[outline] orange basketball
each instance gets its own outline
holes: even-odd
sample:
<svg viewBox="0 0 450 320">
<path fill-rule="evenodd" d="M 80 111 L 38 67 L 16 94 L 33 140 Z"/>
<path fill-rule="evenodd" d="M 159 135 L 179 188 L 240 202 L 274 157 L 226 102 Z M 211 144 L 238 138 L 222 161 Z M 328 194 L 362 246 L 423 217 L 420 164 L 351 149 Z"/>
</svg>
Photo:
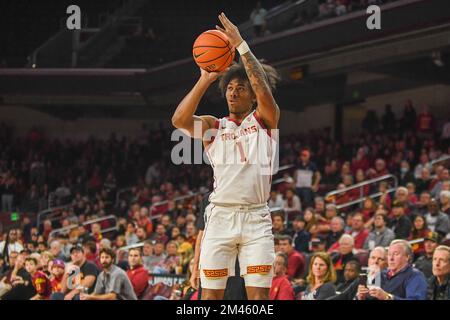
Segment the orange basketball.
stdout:
<svg viewBox="0 0 450 320">
<path fill-rule="evenodd" d="M 233 50 L 227 37 L 223 32 L 216 30 L 208 30 L 199 35 L 195 41 L 193 47 L 193 56 L 196 63 L 199 67 L 209 72 L 221 72 L 231 65 L 235 56 L 235 50 Z"/>
</svg>

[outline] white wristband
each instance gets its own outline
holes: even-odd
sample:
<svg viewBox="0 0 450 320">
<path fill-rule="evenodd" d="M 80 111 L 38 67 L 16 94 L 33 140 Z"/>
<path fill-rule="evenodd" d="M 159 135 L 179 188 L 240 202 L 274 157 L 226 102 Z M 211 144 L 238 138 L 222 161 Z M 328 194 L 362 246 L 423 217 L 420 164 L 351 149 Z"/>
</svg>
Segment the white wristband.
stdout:
<svg viewBox="0 0 450 320">
<path fill-rule="evenodd" d="M 237 50 L 241 56 L 245 54 L 250 51 L 250 49 L 246 41 L 244 41 L 236 48 Z"/>
</svg>

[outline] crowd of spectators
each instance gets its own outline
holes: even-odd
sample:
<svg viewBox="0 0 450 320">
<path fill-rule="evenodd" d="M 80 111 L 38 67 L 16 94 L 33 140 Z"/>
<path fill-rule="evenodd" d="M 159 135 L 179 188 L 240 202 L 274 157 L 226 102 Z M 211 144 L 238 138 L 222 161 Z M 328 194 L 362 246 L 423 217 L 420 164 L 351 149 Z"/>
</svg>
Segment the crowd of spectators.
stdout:
<svg viewBox="0 0 450 320">
<path fill-rule="evenodd" d="M 87 141 L 51 140 L 34 127 L 24 138 L 15 137 L 12 129 L 3 123 L 0 127 L 0 191 L 2 202 L 1 218 L 5 227 L 0 240 L 0 298 L 6 299 L 197 299 L 199 294 L 188 280 L 194 269 L 193 259 L 203 207 L 204 194 L 212 185 L 211 169 L 206 165 L 172 165 L 170 158 L 171 145 L 169 131 L 161 127 L 155 130 L 144 129 L 139 137 L 118 139 L 113 133 L 107 141 L 91 137 Z M 363 122 L 361 134 L 345 142 L 334 141 L 328 129 L 297 135 L 282 136 L 280 142 L 280 165 L 294 164 L 292 168 L 279 174 L 282 182 L 273 185 L 268 205 L 274 210 L 272 218 L 277 255 L 274 267 L 275 279 L 271 294 L 272 299 L 356 299 L 377 298 L 403 298 L 448 297 L 448 247 L 450 228 L 450 180 L 447 161 L 430 167 L 430 161 L 449 154 L 449 121 L 439 131 L 433 115 L 424 106 L 417 115 L 412 102 L 407 100 L 402 117 L 396 119 L 389 105 L 380 120 L 370 110 Z M 384 181 L 357 190 L 343 191 L 333 197 L 326 197 L 327 192 L 390 173 L 397 177 L 399 184 L 391 193 L 392 183 Z M 411 296 L 409 291 L 396 291 L 395 274 L 412 273 L 418 280 L 412 284 L 430 292 Z M 378 265 L 377 285 L 361 285 L 360 276 L 364 271 L 371 282 L 375 276 L 370 265 Z M 37 223 L 37 213 L 50 205 L 63 205 L 60 209 L 53 209 Z M 172 287 L 158 281 L 158 275 L 182 280 Z M 390 262 L 390 251 L 393 256 L 407 257 L 405 261 Z M 363 201 L 359 204 L 344 206 L 350 201 L 359 199 L 362 191 Z M 12 211 L 17 211 L 18 221 L 10 221 Z M 429 285 L 422 286 L 425 279 L 431 281 Z M 378 197 L 368 197 L 378 191 Z"/>
</svg>

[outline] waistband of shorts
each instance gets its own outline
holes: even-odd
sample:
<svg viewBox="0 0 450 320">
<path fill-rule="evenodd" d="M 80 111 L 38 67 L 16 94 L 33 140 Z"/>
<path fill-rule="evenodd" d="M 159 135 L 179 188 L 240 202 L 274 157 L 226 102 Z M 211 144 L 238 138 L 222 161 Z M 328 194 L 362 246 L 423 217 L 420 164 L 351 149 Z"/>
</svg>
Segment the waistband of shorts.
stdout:
<svg viewBox="0 0 450 320">
<path fill-rule="evenodd" d="M 266 208 L 269 209 L 268 205 L 267 203 L 255 204 L 232 204 L 214 203 L 210 203 L 213 205 L 217 207 L 229 208 L 232 209 L 246 211 L 262 209 Z"/>
</svg>

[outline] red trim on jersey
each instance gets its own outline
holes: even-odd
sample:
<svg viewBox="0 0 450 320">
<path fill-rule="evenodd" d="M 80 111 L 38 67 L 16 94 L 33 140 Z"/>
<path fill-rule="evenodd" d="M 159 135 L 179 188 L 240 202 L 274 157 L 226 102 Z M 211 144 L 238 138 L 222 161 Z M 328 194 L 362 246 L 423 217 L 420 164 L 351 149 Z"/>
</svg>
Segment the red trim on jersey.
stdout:
<svg viewBox="0 0 450 320">
<path fill-rule="evenodd" d="M 231 121 L 238 125 L 239 126 L 240 126 L 242 122 L 239 122 L 238 120 L 228 117 L 226 117 L 226 119 Z"/>
<path fill-rule="evenodd" d="M 263 122 L 257 114 L 256 110 L 255 112 L 254 110 L 253 115 L 255 119 L 264 130 L 269 136 L 270 137 L 271 137 L 271 133 L 264 124 Z"/>
</svg>

